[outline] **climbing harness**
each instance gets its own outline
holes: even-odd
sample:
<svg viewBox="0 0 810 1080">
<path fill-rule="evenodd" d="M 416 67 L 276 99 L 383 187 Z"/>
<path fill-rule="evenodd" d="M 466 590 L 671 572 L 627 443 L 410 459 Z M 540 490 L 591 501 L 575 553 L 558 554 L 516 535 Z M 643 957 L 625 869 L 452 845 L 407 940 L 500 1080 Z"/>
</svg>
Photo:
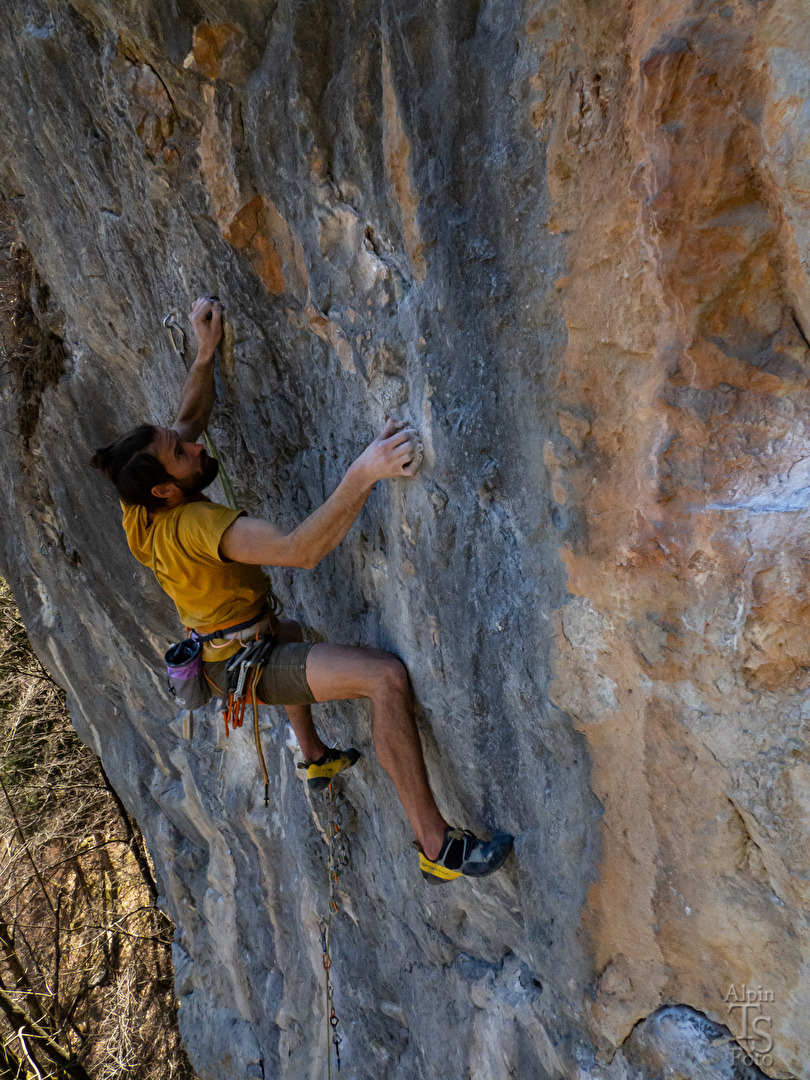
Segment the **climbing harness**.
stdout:
<svg viewBox="0 0 810 1080">
<path fill-rule="evenodd" d="M 339 1020 L 335 1007 L 332 974 L 333 961 L 331 953 L 332 917 L 338 910 L 336 890 L 340 876 L 350 865 L 350 855 L 347 841 L 343 830 L 343 815 L 339 800 L 339 792 L 332 781 L 321 794 L 326 824 L 321 825 L 312 799 L 308 797 L 314 820 L 327 845 L 328 898 L 326 915 L 319 916 L 319 930 L 325 981 L 325 1013 L 327 1024 L 327 1079 L 331 1078 L 331 1061 L 333 1048 L 337 1069 L 341 1070 L 340 1046 L 343 1040 L 338 1031 Z"/>
<path fill-rule="evenodd" d="M 204 706 L 212 695 L 211 687 L 205 676 L 202 658 L 202 645 L 252 627 L 262 620 L 264 612 L 242 622 L 226 628 L 205 634 L 192 629 L 190 637 L 178 643 L 171 645 L 164 655 L 164 660 L 167 666 L 168 690 L 178 703 L 193 711 Z M 156 568 L 153 543 L 153 571 L 158 581 L 160 581 Z"/>
</svg>

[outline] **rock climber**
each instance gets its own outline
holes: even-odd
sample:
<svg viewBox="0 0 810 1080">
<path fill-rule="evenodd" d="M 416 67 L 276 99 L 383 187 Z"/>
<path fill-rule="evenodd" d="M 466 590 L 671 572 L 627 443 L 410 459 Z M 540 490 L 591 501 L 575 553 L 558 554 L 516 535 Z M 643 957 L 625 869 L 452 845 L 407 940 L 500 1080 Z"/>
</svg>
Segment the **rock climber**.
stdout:
<svg viewBox="0 0 810 1080">
<path fill-rule="evenodd" d="M 379 761 L 392 780 L 417 840 L 421 873 L 434 884 L 462 876 L 479 877 L 499 869 L 512 847 L 512 837 L 503 833 L 486 842 L 467 830 L 450 827 L 439 811 L 429 785 L 420 741 L 413 715 L 409 678 L 403 663 L 392 653 L 375 649 L 305 642 L 298 622 L 278 619 L 266 606 L 267 584 L 261 566 L 313 568 L 343 540 L 378 481 L 413 476 L 419 447 L 417 431 L 393 419 L 351 465 L 330 498 L 291 531 L 209 500 L 203 493 L 217 476 L 219 464 L 197 440 L 207 427 L 214 401 L 214 356 L 222 335 L 222 305 L 214 298 L 198 297 L 189 315 L 198 349 L 183 387 L 177 419 L 171 428 L 143 424 L 96 451 L 90 463 L 115 484 L 123 507 L 123 525 L 131 551 L 140 562 L 155 569 L 159 582 L 174 602 L 183 625 L 201 635 L 249 622 L 249 626 L 203 645 L 204 673 L 218 694 L 225 694 L 227 662 L 258 634 L 273 634 L 273 647 L 257 688 L 262 703 L 284 706 L 304 759 L 308 785 L 317 791 L 358 760 L 360 751 L 326 746 L 313 724 L 311 704 L 364 697 L 370 700 L 373 741 Z"/>
</svg>

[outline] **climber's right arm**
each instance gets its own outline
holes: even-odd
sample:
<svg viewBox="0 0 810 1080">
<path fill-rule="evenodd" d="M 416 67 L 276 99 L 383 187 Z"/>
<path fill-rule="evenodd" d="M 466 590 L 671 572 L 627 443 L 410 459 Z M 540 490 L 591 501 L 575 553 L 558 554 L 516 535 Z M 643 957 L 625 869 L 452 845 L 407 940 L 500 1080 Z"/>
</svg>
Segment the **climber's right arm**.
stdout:
<svg viewBox="0 0 810 1080">
<path fill-rule="evenodd" d="M 196 358 L 189 370 L 182 392 L 177 418 L 173 425 L 183 441 L 196 441 L 208 425 L 214 402 L 214 354 L 222 336 L 222 306 L 219 301 L 200 296 L 192 307 L 190 318 L 197 342 L 197 353 Z"/>
<path fill-rule="evenodd" d="M 411 466 L 418 449 L 418 436 L 414 429 L 403 427 L 400 421 L 390 420 L 381 434 L 350 467 L 338 487 L 326 502 L 289 533 L 269 522 L 243 517 L 236 519 L 222 536 L 219 550 L 222 557 L 231 561 L 252 564 L 297 567 L 312 569 L 343 539 L 365 503 L 375 483 L 380 479 L 412 476 Z"/>
</svg>

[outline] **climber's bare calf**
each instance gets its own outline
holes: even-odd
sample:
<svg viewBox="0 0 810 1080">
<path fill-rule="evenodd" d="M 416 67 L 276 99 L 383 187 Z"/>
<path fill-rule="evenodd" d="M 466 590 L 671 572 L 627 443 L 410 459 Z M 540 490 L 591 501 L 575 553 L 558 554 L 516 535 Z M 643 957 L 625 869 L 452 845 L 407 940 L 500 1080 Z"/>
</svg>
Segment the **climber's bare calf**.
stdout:
<svg viewBox="0 0 810 1080">
<path fill-rule="evenodd" d="M 410 699 L 410 685 L 404 664 L 391 653 L 377 649 L 359 649 L 344 645 L 313 645 L 307 656 L 307 679 L 314 701 L 345 701 L 355 698 L 367 698 L 372 706 L 372 731 L 375 749 L 381 765 L 393 782 L 417 839 L 430 860 L 441 848 L 447 823 L 437 808 L 431 791 Z M 303 757 L 317 761 L 327 749 L 312 721 L 312 711 L 309 705 L 284 705 Z M 300 625 L 293 619 L 283 619 L 276 637 L 281 642 L 300 642 L 303 638 Z"/>
<path fill-rule="evenodd" d="M 428 781 L 421 744 L 413 717 L 409 679 L 404 665 L 395 655 L 381 650 L 322 644 L 315 644 L 307 656 L 306 675 L 312 694 L 317 702 L 363 698 L 370 700 L 373 740 L 379 761 L 392 780 L 417 839 L 428 858 L 435 858 L 441 847 L 447 825 L 436 805 Z"/>
<path fill-rule="evenodd" d="M 447 824 L 439 812 L 428 783 L 420 739 L 413 718 L 410 684 L 405 667 L 399 659 L 391 653 L 377 649 L 315 644 L 307 655 L 306 678 L 313 696 L 319 703 L 336 700 L 368 698 L 371 706 L 374 745 L 379 760 L 393 782 L 417 839 L 428 857 L 435 857 L 441 846 Z M 285 709 L 303 755 L 310 760 L 318 760 L 327 749 L 314 726 L 310 705 L 287 705 Z M 280 642 L 303 641 L 301 626 L 295 620 L 282 620 L 276 636 Z"/>
<path fill-rule="evenodd" d="M 405 667 L 394 654 L 377 649 L 318 644 L 312 646 L 307 658 L 306 677 L 313 696 L 319 703 L 335 700 L 368 698 L 371 706 L 374 745 L 379 760 L 393 782 L 417 839 L 428 857 L 435 857 L 441 846 L 447 824 L 439 812 L 428 783 L 420 739 L 413 719 L 410 684 Z M 310 705 L 291 705 L 284 707 L 304 758 L 318 760 L 327 749 L 314 726 Z M 301 641 L 303 637 L 300 625 L 295 620 L 282 620 L 276 636 L 279 641 Z"/>
</svg>

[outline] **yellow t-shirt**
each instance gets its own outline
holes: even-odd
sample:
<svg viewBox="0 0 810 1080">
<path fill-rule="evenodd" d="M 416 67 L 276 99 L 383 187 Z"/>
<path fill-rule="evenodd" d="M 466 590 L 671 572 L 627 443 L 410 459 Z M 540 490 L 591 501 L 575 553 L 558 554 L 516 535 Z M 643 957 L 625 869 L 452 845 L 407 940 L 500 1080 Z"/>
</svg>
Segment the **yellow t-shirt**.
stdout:
<svg viewBox="0 0 810 1080">
<path fill-rule="evenodd" d="M 146 507 L 122 503 L 124 528 L 130 549 L 138 561 L 154 570 L 160 584 L 174 602 L 183 625 L 203 633 L 235 625 L 259 615 L 265 603 L 267 583 L 260 566 L 227 561 L 218 552 L 223 533 L 245 511 L 233 510 L 202 497 L 198 500 L 156 512 L 150 524 Z M 219 649 L 206 642 L 203 647 L 203 660 L 223 660 L 237 652 L 239 644 L 235 642 Z"/>
</svg>

